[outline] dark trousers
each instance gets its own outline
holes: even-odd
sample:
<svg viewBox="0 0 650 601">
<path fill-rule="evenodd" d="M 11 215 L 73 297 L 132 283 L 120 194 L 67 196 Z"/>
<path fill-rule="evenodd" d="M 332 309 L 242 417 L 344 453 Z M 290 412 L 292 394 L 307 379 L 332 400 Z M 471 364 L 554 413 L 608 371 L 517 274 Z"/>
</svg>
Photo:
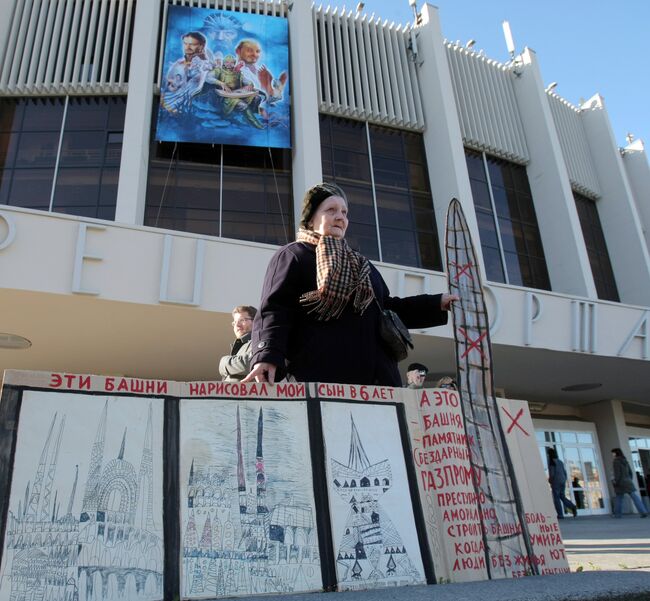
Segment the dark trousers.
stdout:
<svg viewBox="0 0 650 601">
<path fill-rule="evenodd" d="M 565 486 L 559 487 L 552 487 L 552 492 L 553 500 L 558 519 L 563 519 L 564 515 L 563 507 L 568 508 L 573 512 L 577 511 L 576 510 L 576 505 L 565 497 Z"/>
</svg>

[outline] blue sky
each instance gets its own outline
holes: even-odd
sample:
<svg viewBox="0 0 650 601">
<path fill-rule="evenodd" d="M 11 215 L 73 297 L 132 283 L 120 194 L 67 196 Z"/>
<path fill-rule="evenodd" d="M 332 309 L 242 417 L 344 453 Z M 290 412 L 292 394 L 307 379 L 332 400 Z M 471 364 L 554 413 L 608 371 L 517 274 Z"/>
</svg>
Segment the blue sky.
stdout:
<svg viewBox="0 0 650 601">
<path fill-rule="evenodd" d="M 438 7 L 443 35 L 451 41 L 459 40 L 464 44 L 470 39 L 476 39 L 475 50 L 483 49 L 488 57 L 504 62 L 509 59 L 502 31 L 502 20 L 509 20 L 517 50 L 528 47 L 536 52 L 544 83 L 559 82 L 555 92 L 573 104 L 599 93 L 603 95 L 617 145 L 624 146 L 628 131 L 644 141 L 646 150 L 650 150 L 650 51 L 647 46 L 650 23 L 650 0 L 594 0 L 579 2 L 568 0 L 438 0 L 432 3 Z M 394 23 L 412 22 L 413 14 L 407 0 L 365 0 L 364 12 Z M 355 10 L 356 0 L 346 2 L 334 0 L 329 4 Z M 418 10 L 423 6 L 423 0 L 418 0 Z"/>
</svg>

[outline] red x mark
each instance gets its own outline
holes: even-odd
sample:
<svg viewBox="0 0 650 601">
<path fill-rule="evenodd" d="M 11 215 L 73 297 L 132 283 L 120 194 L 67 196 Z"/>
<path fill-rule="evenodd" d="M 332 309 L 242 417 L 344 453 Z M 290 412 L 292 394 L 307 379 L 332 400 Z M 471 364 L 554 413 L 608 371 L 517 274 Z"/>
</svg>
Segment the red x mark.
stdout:
<svg viewBox="0 0 650 601">
<path fill-rule="evenodd" d="M 461 359 L 465 358 L 469 353 L 472 349 L 476 349 L 480 353 L 483 358 L 485 358 L 482 349 L 478 346 L 482 340 L 487 334 L 487 330 L 480 335 L 476 340 L 472 340 L 467 333 L 464 328 L 458 328 L 458 329 L 468 343 L 467 347 L 461 357 Z"/>
<path fill-rule="evenodd" d="M 503 408 L 503 410 L 511 420 L 511 423 L 507 430 L 508 435 L 512 431 L 515 426 L 519 428 L 527 437 L 529 434 L 517 421 L 522 417 L 524 413 L 524 409 L 522 408 L 518 411 L 515 417 L 510 414 L 507 409 Z"/>
<path fill-rule="evenodd" d="M 464 275 L 468 276 L 471 279 L 473 279 L 473 274 L 468 270 L 474 266 L 471 262 L 459 266 L 456 262 L 451 263 L 456 267 L 457 271 L 455 278 L 458 281 L 461 276 Z"/>
</svg>

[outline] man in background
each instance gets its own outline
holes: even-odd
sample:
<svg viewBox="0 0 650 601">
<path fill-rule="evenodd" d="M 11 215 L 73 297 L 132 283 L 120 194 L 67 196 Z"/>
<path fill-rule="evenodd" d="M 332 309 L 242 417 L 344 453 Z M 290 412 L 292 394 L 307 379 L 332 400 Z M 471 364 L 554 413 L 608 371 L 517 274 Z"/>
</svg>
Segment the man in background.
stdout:
<svg viewBox="0 0 650 601">
<path fill-rule="evenodd" d="M 251 333 L 253 325 L 253 319 L 257 312 L 257 308 L 250 306 L 238 306 L 233 309 L 232 313 L 233 319 L 232 324 L 236 340 L 232 343 L 230 354 L 222 357 L 219 363 L 219 371 L 223 381 L 240 381 L 250 372 L 250 362 L 252 354 L 251 348 Z"/>
<path fill-rule="evenodd" d="M 408 366 L 406 377 L 407 379 L 407 387 L 413 389 L 420 389 L 422 388 L 428 372 L 428 368 L 424 365 L 419 363 L 413 363 Z"/>
</svg>

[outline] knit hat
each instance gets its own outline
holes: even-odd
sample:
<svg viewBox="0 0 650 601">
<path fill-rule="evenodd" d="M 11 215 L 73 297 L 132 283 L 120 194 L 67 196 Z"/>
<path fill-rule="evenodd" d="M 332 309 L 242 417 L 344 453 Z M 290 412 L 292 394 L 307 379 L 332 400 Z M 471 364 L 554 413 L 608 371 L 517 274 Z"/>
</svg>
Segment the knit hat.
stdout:
<svg viewBox="0 0 650 601">
<path fill-rule="evenodd" d="M 348 204 L 346 195 L 340 187 L 331 183 L 320 183 L 310 188 L 305 194 L 303 201 L 300 223 L 300 227 L 307 229 L 311 229 L 309 223 L 318 207 L 323 201 L 332 196 L 340 196 Z"/>
</svg>

